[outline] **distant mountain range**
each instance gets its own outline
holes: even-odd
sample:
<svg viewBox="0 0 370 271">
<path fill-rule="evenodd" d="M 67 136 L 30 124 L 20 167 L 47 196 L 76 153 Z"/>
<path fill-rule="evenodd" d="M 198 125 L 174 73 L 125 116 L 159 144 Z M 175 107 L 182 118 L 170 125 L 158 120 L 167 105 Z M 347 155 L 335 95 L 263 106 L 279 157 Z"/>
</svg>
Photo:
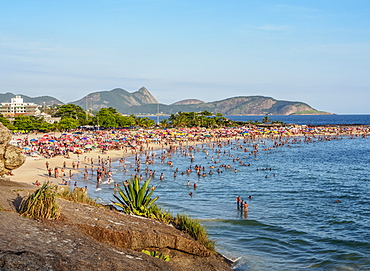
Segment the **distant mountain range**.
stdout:
<svg viewBox="0 0 370 271">
<path fill-rule="evenodd" d="M 40 105 L 47 105 L 62 104 L 64 103 L 54 97 L 48 96 L 41 96 L 35 97 L 33 98 L 26 95 L 21 94 L 17 94 L 9 93 L 10 92 L 3 94 L 0 93 L 0 103 L 10 103 L 11 99 L 12 97 L 13 99 L 16 95 L 20 95 L 25 103 L 34 103 Z"/>
<path fill-rule="evenodd" d="M 144 86 L 137 91 L 131 93 L 123 89 L 118 88 L 108 91 L 100 91 L 91 93 L 81 99 L 69 103 L 75 104 L 85 109 L 96 111 L 104 107 L 113 107 L 123 114 L 148 115 L 154 115 L 158 113 L 165 115 L 173 114 L 180 111 L 185 112 L 197 112 L 207 110 L 214 113 L 221 113 L 225 115 L 280 115 L 303 114 L 329 114 L 329 113 L 318 111 L 307 104 L 302 102 L 278 100 L 271 97 L 257 96 L 242 96 L 229 98 L 222 100 L 210 102 L 205 102 L 195 99 L 188 99 L 176 102 L 169 105 L 159 103 Z M 31 102 L 42 105 L 64 104 L 59 100 L 49 96 L 42 96 L 33 98 L 20 94 L 16 94 L 22 96 L 25 102 Z M 0 94 L 0 102 L 9 102 L 15 95 L 10 92 L 5 94 Z"/>
</svg>

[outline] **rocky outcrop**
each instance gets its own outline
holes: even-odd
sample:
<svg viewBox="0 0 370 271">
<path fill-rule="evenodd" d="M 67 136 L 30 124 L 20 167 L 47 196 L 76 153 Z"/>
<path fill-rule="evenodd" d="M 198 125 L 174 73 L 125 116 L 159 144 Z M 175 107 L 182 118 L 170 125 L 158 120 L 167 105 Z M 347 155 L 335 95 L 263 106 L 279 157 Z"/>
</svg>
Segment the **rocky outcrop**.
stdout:
<svg viewBox="0 0 370 271">
<path fill-rule="evenodd" d="M 74 104 L 87 109 L 99 110 L 101 108 L 105 108 L 112 107 L 116 109 L 120 112 L 125 112 L 126 109 L 133 106 L 144 106 L 150 104 L 155 104 L 158 102 L 145 87 L 141 87 L 138 91 L 131 93 L 123 89 L 119 88 L 114 89 L 110 91 L 100 91 L 91 93 L 79 100 L 70 103 Z"/>
<path fill-rule="evenodd" d="M 31 185 L 0 180 L 0 270 L 125 270 L 129 271 L 146 270 L 176 270 L 180 271 L 191 270 L 231 270 L 225 259 L 216 253 L 209 251 L 192 238 L 171 226 L 149 219 L 126 215 L 119 212 L 70 202 L 63 200 L 58 200 L 62 216 L 62 220 L 52 221 L 37 221 L 19 216 L 16 212 L 23 197 L 36 188 Z M 149 256 L 140 251 L 144 250 L 155 250 L 171 257 L 169 262 Z"/>
<path fill-rule="evenodd" d="M 156 104 L 157 102 L 157 101 L 148 90 L 144 87 L 142 87 L 137 91 L 132 94 L 139 99 L 141 104 Z"/>
<path fill-rule="evenodd" d="M 0 176 L 2 176 L 10 171 L 15 169 L 21 166 L 25 162 L 25 158 L 22 153 L 22 149 L 19 148 L 15 146 L 9 144 L 9 143 L 11 139 L 12 138 L 11 133 L 1 122 L 0 124 Z"/>
</svg>

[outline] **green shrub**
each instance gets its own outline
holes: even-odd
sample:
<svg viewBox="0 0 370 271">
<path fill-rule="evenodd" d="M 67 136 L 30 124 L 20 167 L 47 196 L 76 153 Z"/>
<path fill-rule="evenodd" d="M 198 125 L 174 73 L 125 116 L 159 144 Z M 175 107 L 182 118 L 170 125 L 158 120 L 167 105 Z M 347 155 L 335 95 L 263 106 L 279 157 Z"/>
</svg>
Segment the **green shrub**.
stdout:
<svg viewBox="0 0 370 271">
<path fill-rule="evenodd" d="M 57 194 L 59 198 L 61 198 L 70 201 L 79 203 L 86 204 L 98 207 L 99 207 L 103 206 L 97 203 L 96 204 L 96 200 L 88 196 L 87 193 L 86 189 L 84 188 L 75 187 L 73 191 L 72 192 L 68 190 L 64 190 Z"/>
<path fill-rule="evenodd" d="M 149 216 L 148 217 L 152 218 L 164 223 L 168 224 L 174 221 L 174 217 L 167 211 L 160 208 L 159 208 L 157 204 L 155 204 L 150 208 L 149 212 Z"/>
<path fill-rule="evenodd" d="M 155 219 L 165 223 L 171 223 L 177 228 L 185 232 L 207 248 L 213 251 L 215 250 L 215 242 L 209 238 L 205 228 L 201 225 L 199 221 L 193 219 L 186 215 L 177 215 L 175 219 L 169 212 L 160 208 L 154 203 L 159 197 L 152 199 L 151 198 L 155 188 L 147 188 L 151 180 L 147 180 L 141 187 L 138 178 L 135 178 L 123 183 L 123 189 L 118 187 L 119 195 L 113 195 L 118 202 L 112 201 L 114 205 L 119 206 L 126 214 L 133 214 Z"/>
<path fill-rule="evenodd" d="M 170 260 L 170 256 L 168 255 L 163 255 L 163 254 L 156 251 L 154 251 L 142 250 L 142 252 L 150 256 L 161 259 L 168 262 Z"/>
<path fill-rule="evenodd" d="M 52 185 L 48 182 L 45 182 L 41 187 L 32 194 L 27 197 L 27 199 L 23 200 L 21 204 L 19 213 L 23 216 L 25 216 L 36 219 L 58 219 L 60 216 L 60 211 L 58 206 L 56 202 L 56 186 Z"/>
<path fill-rule="evenodd" d="M 174 226 L 180 230 L 187 232 L 188 234 L 196 240 L 207 248 L 213 251 L 215 250 L 215 243 L 214 241 L 209 239 L 206 229 L 202 226 L 198 220 L 193 219 L 189 216 L 184 214 L 177 214 L 177 215 L 174 221 Z"/>
</svg>

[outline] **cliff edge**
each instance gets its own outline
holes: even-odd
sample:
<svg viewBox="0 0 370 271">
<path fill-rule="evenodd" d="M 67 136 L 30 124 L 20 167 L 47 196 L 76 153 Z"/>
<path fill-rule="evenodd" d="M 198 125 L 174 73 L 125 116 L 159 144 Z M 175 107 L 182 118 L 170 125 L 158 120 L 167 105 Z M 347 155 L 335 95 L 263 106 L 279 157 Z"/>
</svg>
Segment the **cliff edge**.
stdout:
<svg viewBox="0 0 370 271">
<path fill-rule="evenodd" d="M 221 256 L 206 249 L 192 238 L 171 226 L 149 219 L 126 215 L 116 211 L 80 204 L 58 199 L 58 203 L 61 208 L 62 219 L 55 221 L 38 221 L 20 216 L 17 212 L 22 198 L 37 188 L 31 185 L 0 179 L 0 270 L 7 270 L 146 270 L 231 270 L 231 268 Z M 155 250 L 171 257 L 169 262 L 149 256 L 140 251 L 144 249 L 149 250 Z"/>
</svg>

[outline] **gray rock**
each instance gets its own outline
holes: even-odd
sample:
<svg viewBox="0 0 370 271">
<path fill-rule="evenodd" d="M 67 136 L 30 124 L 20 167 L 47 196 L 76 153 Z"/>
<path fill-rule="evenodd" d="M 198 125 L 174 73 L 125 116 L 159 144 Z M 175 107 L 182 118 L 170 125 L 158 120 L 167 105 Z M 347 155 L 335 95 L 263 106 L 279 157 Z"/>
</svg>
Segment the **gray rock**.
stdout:
<svg viewBox="0 0 370 271">
<path fill-rule="evenodd" d="M 11 133 L 1 122 L 0 124 L 0 176 L 2 176 L 10 171 L 15 169 L 18 168 L 24 164 L 25 160 L 26 159 L 22 153 L 22 149 L 15 146 L 9 144 L 9 143 L 11 139 L 12 138 Z"/>
</svg>

